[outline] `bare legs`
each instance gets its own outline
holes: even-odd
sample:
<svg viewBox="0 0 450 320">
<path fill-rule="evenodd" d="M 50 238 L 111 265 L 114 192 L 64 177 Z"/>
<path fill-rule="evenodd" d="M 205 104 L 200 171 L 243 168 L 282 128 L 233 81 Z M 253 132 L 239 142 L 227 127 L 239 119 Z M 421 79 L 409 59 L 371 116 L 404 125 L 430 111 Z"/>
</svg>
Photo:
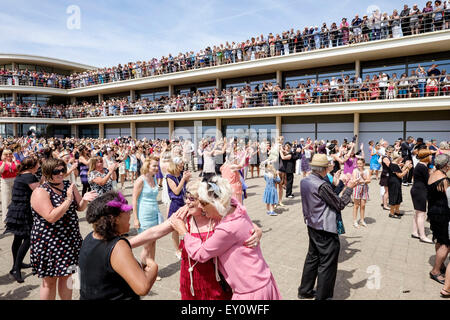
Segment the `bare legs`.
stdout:
<svg viewBox="0 0 450 320">
<path fill-rule="evenodd" d="M 360 223 L 365 227 L 367 227 L 364 220 L 365 218 L 365 210 L 366 200 L 362 199 L 354 199 L 353 216 L 354 225 L 357 229 L 359 227 L 357 218 L 358 214 L 358 211 L 360 211 Z"/>
<path fill-rule="evenodd" d="M 440 280 L 444 280 L 443 275 L 441 275 L 441 268 L 449 253 L 449 248 L 445 245 L 441 245 L 443 244 L 436 243 L 435 247 L 436 251 L 436 255 L 435 262 L 433 268 L 430 273 L 433 275 L 438 276 L 439 281 Z M 446 274 L 448 273 L 447 271 Z"/>
<path fill-rule="evenodd" d="M 42 283 L 40 289 L 40 300 L 55 300 L 57 291 L 61 300 L 72 300 L 72 279 L 70 274 L 69 276 L 59 277 L 46 277 L 42 279 Z"/>
<path fill-rule="evenodd" d="M 412 235 L 420 237 L 421 240 L 427 242 L 431 242 L 433 241 L 428 238 L 427 239 L 425 232 L 425 228 L 426 212 L 424 212 L 416 210 L 415 215 L 413 219 L 413 230 Z"/>
</svg>

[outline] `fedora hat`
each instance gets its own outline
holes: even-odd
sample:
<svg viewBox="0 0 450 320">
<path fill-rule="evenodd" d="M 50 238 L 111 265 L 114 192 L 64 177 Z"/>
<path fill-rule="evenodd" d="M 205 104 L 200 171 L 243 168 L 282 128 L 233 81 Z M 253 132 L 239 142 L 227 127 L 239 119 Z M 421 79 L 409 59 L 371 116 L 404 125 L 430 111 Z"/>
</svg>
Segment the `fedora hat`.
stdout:
<svg viewBox="0 0 450 320">
<path fill-rule="evenodd" d="M 314 155 L 310 164 L 311 166 L 322 167 L 328 167 L 329 163 L 329 162 L 328 158 L 326 154 L 320 153 L 322 154 L 314 154 Z"/>
</svg>

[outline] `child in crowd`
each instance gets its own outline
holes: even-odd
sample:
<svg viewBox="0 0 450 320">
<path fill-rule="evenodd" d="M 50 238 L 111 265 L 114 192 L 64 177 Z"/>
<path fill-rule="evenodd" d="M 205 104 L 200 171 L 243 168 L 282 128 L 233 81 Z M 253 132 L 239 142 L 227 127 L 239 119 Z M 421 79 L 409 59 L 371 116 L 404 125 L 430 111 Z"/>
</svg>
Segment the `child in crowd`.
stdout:
<svg viewBox="0 0 450 320">
<path fill-rule="evenodd" d="M 354 222 L 353 225 L 355 228 L 359 228 L 358 219 L 357 221 L 358 209 L 360 212 L 360 223 L 363 227 L 367 227 L 367 226 L 364 220 L 365 216 L 365 208 L 366 202 L 369 198 L 369 184 L 371 180 L 371 176 L 368 170 L 364 168 L 365 164 L 365 160 L 361 158 L 357 160 L 357 168 L 354 169 L 352 179 L 358 182 L 357 186 L 353 190 L 354 205 L 353 210 L 353 218 Z"/>
<path fill-rule="evenodd" d="M 267 214 L 271 216 L 275 216 L 278 214 L 274 212 L 274 207 L 278 202 L 278 195 L 277 190 L 274 183 L 278 183 L 281 181 L 274 167 L 269 163 L 264 164 L 264 178 L 266 182 L 266 186 L 264 191 L 263 200 L 266 205 L 267 209 Z"/>
</svg>

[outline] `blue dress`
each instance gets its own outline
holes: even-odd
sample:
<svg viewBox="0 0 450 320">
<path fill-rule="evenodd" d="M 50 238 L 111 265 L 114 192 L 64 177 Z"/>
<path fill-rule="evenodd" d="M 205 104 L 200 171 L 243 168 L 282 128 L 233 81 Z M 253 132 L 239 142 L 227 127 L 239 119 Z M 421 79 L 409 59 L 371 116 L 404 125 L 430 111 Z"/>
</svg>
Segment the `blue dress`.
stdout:
<svg viewBox="0 0 450 320">
<path fill-rule="evenodd" d="M 263 198 L 264 203 L 269 204 L 277 204 L 278 202 L 278 193 L 274 183 L 280 183 L 280 178 L 278 177 L 274 178 L 270 177 L 266 174 L 264 174 L 264 178 L 266 182 L 266 186 L 264 191 Z"/>
<path fill-rule="evenodd" d="M 149 228 L 159 224 L 162 222 L 162 216 L 159 210 L 157 198 L 159 190 L 155 177 L 155 187 L 152 188 L 144 178 L 143 181 L 143 188 L 140 195 L 138 199 L 137 209 L 137 213 L 138 219 L 140 223 L 140 227 L 138 231 L 140 233 L 144 231 Z"/>
<path fill-rule="evenodd" d="M 171 189 L 172 188 L 168 187 L 168 193 L 171 201 L 170 204 L 168 215 L 168 217 L 172 217 L 170 216 L 177 211 L 177 210 L 185 205 L 184 198 L 184 197 L 186 190 L 186 185 L 184 185 L 179 195 L 175 195 Z M 180 182 L 182 177 L 175 177 L 169 174 L 167 174 L 167 179 L 169 179 L 173 180 L 176 184 L 178 186 Z"/>
<path fill-rule="evenodd" d="M 381 168 L 381 164 L 377 161 L 379 161 L 380 155 L 377 153 L 373 155 L 372 156 L 370 160 L 370 170 L 380 170 Z"/>
</svg>

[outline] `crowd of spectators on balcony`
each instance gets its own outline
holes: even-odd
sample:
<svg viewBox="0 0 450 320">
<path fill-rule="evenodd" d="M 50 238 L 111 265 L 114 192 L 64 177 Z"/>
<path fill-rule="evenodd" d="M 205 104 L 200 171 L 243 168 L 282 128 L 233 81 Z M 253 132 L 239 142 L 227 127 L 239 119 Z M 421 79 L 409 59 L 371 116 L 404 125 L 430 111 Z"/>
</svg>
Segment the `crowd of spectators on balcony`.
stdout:
<svg viewBox="0 0 450 320">
<path fill-rule="evenodd" d="M 27 70 L 0 70 L 0 85 L 23 85 L 48 87 L 66 89 L 84 87 L 93 85 L 152 76 L 195 69 L 296 53 L 363 42 L 393 38 L 442 30 L 450 28 L 450 1 L 438 1 L 427 1 L 425 6 L 421 11 L 417 4 L 410 8 L 407 4 L 400 12 L 396 10 L 390 15 L 386 12 L 382 13 L 377 9 L 370 15 L 364 15 L 361 19 L 358 14 L 352 19 L 343 18 L 340 23 L 333 22 L 329 27 L 326 22 L 320 26 L 312 26 L 296 31 L 292 29 L 276 34 L 271 33 L 267 36 L 261 35 L 242 42 L 229 42 L 215 46 L 210 46 L 198 52 L 192 51 L 175 55 L 170 54 L 159 59 L 155 58 L 145 61 L 130 62 L 122 65 L 77 73 L 67 76 Z"/>
<path fill-rule="evenodd" d="M 385 71 L 373 76 L 367 75 L 363 79 L 358 76 L 343 75 L 338 78 L 334 77 L 322 81 L 310 80 L 299 83 L 294 87 L 287 84 L 284 89 L 279 85 L 268 81 L 253 87 L 248 86 L 231 88 L 220 90 L 216 89 L 203 92 L 199 91 L 186 94 L 179 94 L 151 101 L 145 98 L 130 102 L 128 98 L 107 100 L 100 103 L 85 102 L 80 104 L 64 105 L 43 105 L 28 103 L 21 104 L 0 102 L 0 115 L 6 117 L 17 117 L 70 118 L 99 117 L 155 113 L 247 108 L 270 106 L 311 104 L 316 103 L 331 103 L 376 100 L 404 98 L 415 98 L 450 95 L 450 76 L 445 69 L 439 70 L 438 65 L 434 64 L 425 70 L 420 64 L 416 70 L 412 70 L 409 76 L 405 73 L 398 75 L 394 73 L 390 77 Z"/>
</svg>

